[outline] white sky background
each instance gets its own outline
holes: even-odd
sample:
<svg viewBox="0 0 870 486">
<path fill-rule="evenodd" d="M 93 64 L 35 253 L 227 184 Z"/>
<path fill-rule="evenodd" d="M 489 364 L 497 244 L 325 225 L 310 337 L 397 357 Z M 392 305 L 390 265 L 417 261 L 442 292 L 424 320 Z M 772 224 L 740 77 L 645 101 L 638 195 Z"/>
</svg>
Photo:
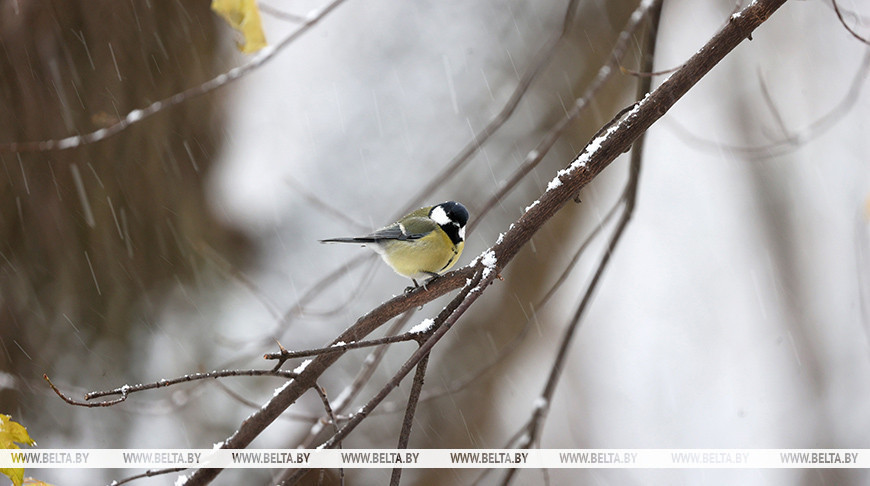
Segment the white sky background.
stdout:
<svg viewBox="0 0 870 486">
<path fill-rule="evenodd" d="M 799 133 L 842 101 L 868 49 L 845 32 L 827 3 L 791 1 L 684 98 L 648 134 L 637 210 L 574 344 L 545 427 L 542 447 L 657 448 L 870 447 L 870 337 L 860 282 L 867 284 L 870 265 L 865 202 L 868 196 L 868 95 L 862 92 L 836 124 L 782 155 L 758 159 L 719 146 L 699 144 L 682 132 L 725 145 L 761 146 L 783 137 L 762 96 L 762 79 L 788 131 Z M 271 334 L 276 322 L 262 300 L 282 311 L 321 277 L 367 249 L 317 244 L 319 238 L 352 235 L 360 231 L 312 206 L 294 186 L 289 177 L 370 229 L 382 226 L 498 111 L 544 42 L 560 28 L 565 2 L 480 1 L 402 2 L 349 0 L 299 41 L 232 88 L 226 150 L 209 183 L 215 209 L 252 236 L 260 251 L 255 267 L 243 269 L 259 293 L 230 281 L 215 295 L 182 296 L 165 310 L 160 335 L 149 334 L 152 349 L 172 349 L 173 353 L 141 351 L 149 376 L 168 377 L 225 364 L 230 356 L 260 367 L 268 346 L 242 344 Z M 500 447 L 528 415 L 543 384 L 559 338 L 587 281 L 600 245 L 592 249 L 556 299 L 540 316 L 518 353 L 470 391 L 422 404 L 411 447 Z M 592 224 L 609 209 L 624 180 L 626 160 L 620 160 L 584 193 L 583 203 L 556 216 L 456 329 L 454 341 L 437 346 L 426 387 L 437 387 L 466 376 L 492 358 L 517 329 L 504 334 L 494 309 L 506 308 L 518 315 L 545 292 Z M 630 8 L 618 9 L 602 0 L 581 2 L 574 36 L 529 92 L 510 122 L 492 138 L 459 178 L 448 181 L 429 201 L 461 200 L 474 212 L 508 176 L 561 113 L 560 104 L 579 94 L 608 51 Z M 488 247 L 573 157 L 594 131 L 630 100 L 632 83 L 623 78 L 606 95 L 566 142 L 556 146 L 542 165 L 470 234 L 461 265 Z M 203 422 L 187 427 L 174 412 L 135 422 L 131 447 L 205 447 L 224 438 L 250 410 L 214 391 L 227 405 L 211 407 L 205 397 L 182 410 Z M 666 1 L 655 68 L 674 68 L 691 55 L 729 18 L 733 2 Z M 603 471 L 550 471 L 551 484 L 623 482 L 787 484 L 822 481 L 814 471 Z M 409 284 L 379 263 L 367 287 L 334 317 L 297 319 L 281 343 L 292 349 L 324 345 L 359 316 Z M 401 414 L 371 420 L 351 441 L 354 447 L 393 447 Z M 333 397 L 349 381 L 365 354 L 350 354 L 322 382 Z M 254 444 L 279 448 L 307 428 L 282 419 Z M 320 310 L 354 292 L 362 274 L 358 269 L 314 305 Z M 435 475 L 406 471 L 406 481 L 470 482 L 474 471 Z M 406 344 L 388 356 L 374 384 L 387 378 L 412 349 Z M 536 266 L 549 276 L 526 296 L 514 290 Z M 291 26 L 265 16 L 269 40 L 276 42 Z M 867 473 L 831 472 L 824 480 L 866 482 Z M 383 482 L 390 471 L 353 471 L 355 479 Z M 413 324 L 441 310 L 437 301 L 415 314 Z M 307 395 L 296 411 L 318 412 L 319 401 Z M 277 382 L 269 381 L 249 396 L 264 401 Z M 522 472 L 521 484 L 541 484 L 540 471 Z M 404 387 L 390 397 L 395 400 L 407 395 Z"/>
<path fill-rule="evenodd" d="M 867 49 L 840 27 L 831 8 L 821 2 L 790 2 L 721 64 L 649 132 L 637 211 L 574 346 L 543 435 L 543 447 L 870 447 L 870 341 L 858 284 L 868 271 L 864 203 L 868 195 L 868 100 L 863 92 L 834 126 L 781 155 L 758 159 L 728 150 L 726 146 L 762 146 L 783 137 L 761 94 L 763 81 L 788 131 L 798 134 L 842 101 Z M 359 232 L 312 207 L 286 180 L 291 177 L 370 229 L 388 223 L 407 199 L 468 140 L 470 128 L 479 129 L 501 106 L 537 49 L 560 25 L 563 3 L 491 2 L 349 3 L 236 89 L 228 149 L 214 180 L 214 199 L 229 220 L 256 235 L 263 249 L 260 268 L 252 274 L 265 293 L 282 307 L 339 262 L 366 250 L 317 245 L 316 239 Z M 566 48 L 506 125 L 458 180 L 449 181 L 430 202 L 453 198 L 480 205 L 534 145 L 560 95 L 567 100 L 565 73 L 578 74 L 568 63 L 583 63 L 586 48 L 606 49 L 622 18 L 608 20 L 597 2 L 581 2 L 579 45 Z M 516 358 L 488 385 L 498 398 L 485 432 L 473 438 L 472 446 L 499 447 L 527 416 L 542 385 L 558 339 L 589 276 L 589 256 L 556 303 L 541 314 L 539 327 Z M 677 66 L 697 49 L 728 19 L 731 2 L 666 2 L 656 62 L 657 70 Z M 804 471 L 635 471 L 551 472 L 551 480 L 578 476 L 591 482 L 617 480 L 775 484 L 800 481 Z M 493 242 L 558 168 L 570 162 L 573 151 L 562 147 L 518 190 L 471 237 L 462 264 Z M 379 266 L 371 287 L 347 309 L 344 320 L 296 324 L 300 345 L 323 343 L 368 308 L 401 290 L 407 283 Z M 462 404 L 423 412 L 411 440 L 423 446 L 452 447 L 434 428 L 466 427 Z M 623 178 L 624 161 L 605 175 L 577 215 L 592 219 L 605 212 Z M 247 297 L 250 307 L 225 306 L 221 331 L 244 336 L 252 327 L 238 327 L 240 319 L 267 330 L 270 319 Z M 427 386 L 461 378 L 463 369 L 434 368 Z M 498 324 L 477 313 L 465 320 L 475 336 Z M 396 432 L 370 432 L 365 440 L 389 447 Z M 859 480 L 867 474 L 838 472 L 827 478 Z M 683 132 L 723 145 L 701 146 Z M 540 472 L 527 471 L 522 481 L 541 482 Z M 355 288 L 355 280 L 339 284 L 339 296 Z M 574 241 L 550 265 L 568 260 Z M 430 304 L 418 316 L 433 316 L 441 306 Z M 268 21 L 270 37 L 287 27 Z M 514 299 L 493 290 L 489 300 Z M 597 126 L 613 113 L 597 113 Z M 387 363 L 399 365 L 402 354 Z"/>
</svg>

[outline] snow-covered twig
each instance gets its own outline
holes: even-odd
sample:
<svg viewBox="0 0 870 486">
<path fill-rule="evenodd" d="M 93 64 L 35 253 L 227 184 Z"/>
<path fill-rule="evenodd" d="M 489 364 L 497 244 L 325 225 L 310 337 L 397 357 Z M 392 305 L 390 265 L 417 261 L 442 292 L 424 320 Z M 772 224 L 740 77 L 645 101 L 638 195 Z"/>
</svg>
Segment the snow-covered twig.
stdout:
<svg viewBox="0 0 870 486">
<path fill-rule="evenodd" d="M 297 373 L 284 370 L 217 370 L 209 372 L 188 374 L 172 379 L 163 379 L 153 382 L 134 385 L 126 385 L 110 390 L 88 392 L 84 397 L 84 401 L 79 401 L 68 396 L 52 383 L 46 374 L 43 377 L 55 393 L 66 402 L 73 405 L 87 407 L 104 407 L 114 405 L 126 400 L 129 394 L 198 380 L 245 376 L 271 376 L 291 379 L 296 377 Z M 89 400 L 118 395 L 120 397 L 109 401 L 97 402 L 90 402 Z"/>
<path fill-rule="evenodd" d="M 144 108 L 132 110 L 117 122 L 94 131 L 64 138 L 38 141 L 24 141 L 0 143 L 0 152 L 39 152 L 65 150 L 101 141 L 119 133 L 131 126 L 169 108 L 212 92 L 233 82 L 262 66 L 304 34 L 346 0 L 333 0 L 325 6 L 308 14 L 304 22 L 276 45 L 263 48 L 246 64 L 232 69 L 200 84 L 152 103 Z"/>
</svg>

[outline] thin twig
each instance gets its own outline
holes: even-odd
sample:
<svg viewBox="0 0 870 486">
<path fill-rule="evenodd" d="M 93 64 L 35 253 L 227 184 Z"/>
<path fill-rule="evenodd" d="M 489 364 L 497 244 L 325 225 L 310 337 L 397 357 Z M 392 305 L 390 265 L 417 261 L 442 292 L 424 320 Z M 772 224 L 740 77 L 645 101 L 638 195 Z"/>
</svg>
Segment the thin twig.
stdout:
<svg viewBox="0 0 870 486">
<path fill-rule="evenodd" d="M 363 263 L 368 263 L 352 292 L 347 292 L 343 300 L 335 302 L 330 308 L 322 309 L 314 309 L 306 307 L 298 308 L 295 313 L 296 316 L 303 317 L 313 317 L 324 318 L 334 316 L 346 310 L 350 303 L 356 300 L 369 285 L 378 268 L 377 266 L 379 259 L 375 258 L 375 253 L 361 255 L 364 257 Z M 344 268 L 344 273 L 348 273 L 351 268 Z M 289 325 L 289 321 L 281 321 Z M 336 282 L 329 282 L 330 285 Z M 324 286 L 324 290 L 329 286 Z M 316 295 L 311 296 L 316 298 Z M 284 331 L 288 330 L 285 327 Z"/>
<path fill-rule="evenodd" d="M 549 63 L 557 48 L 568 34 L 572 25 L 578 0 L 569 0 L 564 16 L 560 33 L 545 44 L 534 57 L 537 61 L 528 69 L 524 73 L 510 97 L 502 108 L 483 129 L 473 134 L 470 141 L 463 148 L 438 174 L 430 178 L 430 182 L 419 191 L 408 203 L 403 213 L 415 208 L 429 197 L 434 190 L 441 186 L 451 177 L 457 173 L 498 129 L 508 121 L 533 82 Z"/>
<path fill-rule="evenodd" d="M 341 221 L 351 227 L 360 232 L 367 232 L 373 230 L 350 217 L 343 211 L 337 208 L 328 201 L 318 195 L 314 192 L 305 187 L 305 185 L 288 174 L 285 179 L 289 186 L 290 186 L 311 204 L 330 216 Z"/>
<path fill-rule="evenodd" d="M 122 120 L 103 128 L 83 134 L 70 136 L 65 138 L 39 141 L 0 143 L 0 152 L 39 152 L 70 149 L 104 140 L 121 132 L 133 125 L 171 107 L 212 92 L 239 79 L 268 62 L 278 53 L 285 49 L 339 6 L 344 0 L 334 0 L 318 11 L 312 12 L 298 28 L 274 46 L 268 46 L 260 50 L 248 63 L 232 69 L 198 85 L 184 90 L 166 98 L 156 101 L 141 109 L 133 109 Z"/>
<path fill-rule="evenodd" d="M 255 282 L 252 281 L 244 272 L 237 268 L 229 261 L 209 244 L 204 242 L 196 242 L 194 247 L 198 253 L 212 262 L 218 270 L 226 276 L 238 282 L 254 296 L 276 321 L 281 317 L 281 313 L 278 307 Z"/>
<path fill-rule="evenodd" d="M 847 24 L 840 10 L 838 5 L 837 0 L 831 0 L 833 5 L 834 10 L 840 22 L 847 31 L 855 38 L 863 43 L 870 45 L 870 40 L 861 36 Z"/>
<path fill-rule="evenodd" d="M 328 397 L 324 388 L 318 385 L 318 386 L 313 387 L 317 393 L 323 403 L 326 414 L 329 419 L 329 423 L 333 425 L 335 432 L 338 432 L 337 420 L 329 401 Z M 337 448 L 341 448 L 341 444 L 339 444 Z"/>
<path fill-rule="evenodd" d="M 534 149 L 528 153 L 523 163 L 502 186 L 497 192 L 490 197 L 476 213 L 476 219 L 469 224 L 468 232 L 471 232 L 487 213 L 493 208 L 535 168 L 540 164 L 544 157 L 573 121 L 579 117 L 591 103 L 593 99 L 606 82 L 613 74 L 630 47 L 633 34 L 640 25 L 652 3 L 660 3 L 661 0 L 650 1 L 644 0 L 631 15 L 625 26 L 619 35 L 610 53 L 608 62 L 601 66 L 596 75 L 584 92 L 573 104 L 562 119 L 553 126 L 544 136 Z"/>
<path fill-rule="evenodd" d="M 289 325 L 294 317 L 302 315 L 306 313 L 305 307 L 308 303 L 319 295 L 327 288 L 334 284 L 340 275 L 349 272 L 363 263 L 367 261 L 374 261 L 376 254 L 362 254 L 346 262 L 319 280 L 302 295 L 284 314 L 281 319 L 277 324 L 272 336 L 279 336 L 288 329 Z"/>
<path fill-rule="evenodd" d="M 337 420 L 329 401 L 325 389 L 318 385 L 315 385 L 314 387 L 324 406 L 325 412 L 330 421 L 336 434 L 339 430 Z M 344 468 L 339 467 L 340 484 L 344 485 L 345 474 L 344 473 Z M 338 443 L 337 448 L 342 449 L 342 444 Z"/>
<path fill-rule="evenodd" d="M 270 345 L 281 338 L 288 330 L 294 318 L 305 315 L 311 315 L 324 316 L 336 312 L 344 305 L 349 302 L 357 295 L 358 290 L 344 302 L 335 308 L 324 311 L 313 311 L 305 307 L 328 288 L 336 283 L 340 275 L 351 271 L 365 262 L 376 263 L 375 254 L 362 254 L 352 259 L 323 277 L 316 282 L 282 314 L 273 328 L 263 336 L 252 338 L 240 351 L 246 358 L 251 355 L 245 351 L 255 347 L 260 347 Z M 361 286 L 370 276 L 370 272 L 366 272 L 361 280 Z M 237 362 L 237 358 L 228 362 Z M 375 267 L 371 264 L 370 269 Z"/>
<path fill-rule="evenodd" d="M 400 450 L 407 449 L 416 409 L 421 393 L 429 360 L 430 353 L 426 353 L 416 366 L 416 370 L 409 396 L 407 405 L 397 446 L 396 448 Z M 400 482 L 402 472 L 402 468 L 397 467 L 392 470 L 390 486 L 398 486 Z"/>
<path fill-rule="evenodd" d="M 377 262 L 375 258 L 376 254 L 360 254 L 334 270 L 317 281 L 285 311 L 277 317 L 275 326 L 264 335 L 252 338 L 240 349 L 237 344 L 233 345 L 245 356 L 249 356 L 248 351 L 255 347 L 259 348 L 263 346 L 270 345 L 277 340 L 282 340 L 283 335 L 288 331 L 294 318 L 302 316 L 315 316 L 320 317 L 329 316 L 339 312 L 347 305 L 356 298 L 365 287 L 365 282 L 371 278 Z M 339 276 L 343 274 L 348 273 L 365 262 L 370 263 L 354 292 L 348 295 L 345 300 L 339 303 L 334 308 L 323 310 L 313 310 L 306 307 L 325 290 L 339 281 Z M 234 362 L 239 360 L 231 360 L 228 362 Z"/>
<path fill-rule="evenodd" d="M 68 404 L 72 405 L 92 408 L 97 407 L 108 407 L 125 401 L 128 395 L 128 390 L 123 389 L 119 389 L 120 397 L 113 400 L 101 402 L 85 402 L 79 401 L 68 396 L 61 392 L 52 382 L 46 374 L 44 374 L 43 378 L 57 395 Z"/>
<path fill-rule="evenodd" d="M 590 282 L 570 323 L 564 333 L 547 381 L 541 394 L 536 401 L 532 416 L 526 426 L 520 448 L 528 448 L 539 441 L 542 428 L 557 385 L 560 379 L 574 336 L 582 323 L 581 319 L 589 305 L 600 281 L 620 240 L 633 215 L 637 198 L 645 132 L 636 139 L 632 149 L 628 181 L 625 188 L 624 209 Z M 655 49 L 655 43 L 661 11 L 661 2 L 655 2 L 648 11 L 650 25 L 647 30 L 642 70 L 652 71 Z M 651 78 L 641 78 L 638 84 L 637 99 L 642 101 L 651 89 Z M 512 468 L 507 471 L 502 484 L 510 484 L 518 469 Z"/>
<path fill-rule="evenodd" d="M 764 79 L 763 74 L 759 68 L 758 77 L 759 83 L 764 101 L 772 115 L 777 126 L 781 134 L 786 139 L 791 139 L 791 134 L 790 134 L 784 119 L 776 105 Z"/>
<path fill-rule="evenodd" d="M 246 398 L 231 388 L 226 384 L 220 381 L 216 381 L 215 385 L 227 394 L 231 398 L 243 405 L 253 409 L 257 409 L 262 405 Z M 289 411 L 282 415 L 282 419 L 285 419 L 298 422 L 311 423 L 316 423 L 320 419 L 317 415 L 303 414 Z"/>
<path fill-rule="evenodd" d="M 186 470 L 188 468 L 168 468 L 166 469 L 162 469 L 146 470 L 145 472 L 131 476 L 118 480 L 112 481 L 111 486 L 117 486 L 141 479 L 179 472 Z"/>
<path fill-rule="evenodd" d="M 217 370 L 212 372 L 191 374 L 168 380 L 165 379 L 150 383 L 133 385 L 126 385 L 110 390 L 90 392 L 84 395 L 85 402 L 76 400 L 62 393 L 51 381 L 47 375 L 42 375 L 55 393 L 66 402 L 73 405 L 87 407 L 107 407 L 125 401 L 129 394 L 142 391 L 170 386 L 177 384 L 205 379 L 213 379 L 238 376 L 272 376 L 290 379 L 297 377 L 297 373 L 283 370 Z M 89 402 L 88 400 L 119 394 L 119 398 L 113 400 L 100 402 Z"/>
<path fill-rule="evenodd" d="M 268 353 L 263 356 L 268 360 L 279 360 L 278 368 L 287 360 L 297 358 L 314 356 L 327 353 L 344 352 L 353 349 L 357 349 L 407 341 L 412 341 L 418 339 L 418 333 L 407 332 L 402 334 L 393 336 L 388 336 L 381 338 L 349 343 L 339 342 L 327 347 L 296 351 L 288 351 L 281 346 L 280 352 L 274 353 Z"/>
<path fill-rule="evenodd" d="M 718 153 L 723 152 L 729 152 L 756 159 L 766 159 L 783 155 L 795 150 L 801 146 L 825 133 L 859 104 L 854 102 L 860 97 L 867 77 L 870 72 L 870 51 L 866 52 L 861 64 L 852 79 L 851 85 L 839 103 L 826 113 L 799 130 L 792 130 L 792 136 L 757 146 L 743 146 L 724 143 L 699 136 L 673 118 L 667 120 L 677 135 L 687 142 L 708 150 L 714 150 Z"/>
<path fill-rule="evenodd" d="M 681 65 L 676 67 L 663 70 L 655 71 L 645 71 L 633 70 L 626 67 L 620 64 L 619 68 L 621 73 L 637 77 L 653 77 L 667 75 L 677 71 L 683 66 Z"/>
<path fill-rule="evenodd" d="M 267 4 L 259 3 L 259 9 L 264 13 L 281 20 L 297 23 L 302 23 L 306 21 L 306 18 L 304 16 L 280 10 Z"/>
</svg>

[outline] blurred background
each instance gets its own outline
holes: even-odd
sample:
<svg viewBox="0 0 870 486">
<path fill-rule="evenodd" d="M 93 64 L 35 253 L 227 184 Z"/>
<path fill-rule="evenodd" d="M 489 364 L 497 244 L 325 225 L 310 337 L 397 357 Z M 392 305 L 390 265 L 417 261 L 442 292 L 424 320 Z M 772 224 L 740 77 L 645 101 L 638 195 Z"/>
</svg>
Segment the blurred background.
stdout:
<svg viewBox="0 0 870 486">
<path fill-rule="evenodd" d="M 464 265 L 494 242 L 608 119 L 633 100 L 637 77 L 616 73 L 535 169 L 484 218 L 474 217 L 583 92 L 605 61 L 637 1 L 579 1 L 568 32 L 508 120 L 453 177 L 441 177 L 444 168 L 504 106 L 521 79 L 561 30 L 568 2 L 510 0 L 389 2 L 344 2 L 306 34 L 240 81 L 157 114 L 108 139 L 66 151 L 0 154 L 0 412 L 25 425 L 42 448 L 207 448 L 226 437 L 282 383 L 276 379 L 238 379 L 143 392 L 112 408 L 86 409 L 63 404 L 42 381 L 43 372 L 75 398 L 86 392 L 220 368 L 268 368 L 265 352 L 323 346 L 366 312 L 409 285 L 362 247 L 318 244 L 317 239 L 363 233 L 393 221 L 407 209 L 453 199 L 465 203 L 475 225 L 460 263 Z M 543 432 L 541 448 L 870 448 L 870 234 L 868 228 L 870 102 L 865 91 L 869 48 L 842 28 L 829 1 L 788 3 L 719 65 L 647 133 L 636 212 L 576 337 Z M 130 112 L 219 75 L 250 60 L 235 49 L 236 35 L 209 8 L 208 2 L 80 2 L 0 0 L 0 143 L 56 139 L 109 126 Z M 605 237 L 595 241 L 546 307 L 537 306 L 585 238 L 616 202 L 627 178 L 627 157 L 620 158 L 542 229 L 434 351 L 410 444 L 412 448 L 501 448 L 531 414 L 561 339 L 597 263 Z M 724 484 L 867 484 L 866 470 L 556 470 L 525 470 L 517 478 L 521 484 L 613 483 Z M 727 22 L 735 2 L 664 1 L 654 69 L 677 68 Z M 344 443 L 345 447 L 394 447 L 407 394 L 407 382 Z M 253 447 L 294 447 L 306 438 L 323 405 L 310 392 L 254 442 Z M 299 19 L 323 3 L 263 1 L 267 39 L 274 44 L 299 27 Z M 27 474 L 57 484 L 100 484 L 142 471 L 34 470 Z M 348 411 L 367 401 L 415 348 L 408 343 L 392 346 Z M 368 353 L 354 350 L 341 359 L 319 382 L 333 400 L 352 382 Z M 405 484 L 467 484 L 481 472 L 405 470 Z M 214 484 L 268 484 L 279 471 L 227 470 Z M 866 36 L 869 13 L 860 2 L 842 1 L 846 21 Z M 347 476 L 356 484 L 386 484 L 390 470 L 353 470 Z M 417 309 L 407 327 L 438 313 L 444 299 Z M 637 69 L 641 31 L 622 62 L 627 69 Z M 315 295 L 308 292 L 327 277 L 329 285 Z M 482 483 L 499 482 L 501 474 L 492 472 Z M 171 475 L 147 483 L 172 484 Z"/>
</svg>

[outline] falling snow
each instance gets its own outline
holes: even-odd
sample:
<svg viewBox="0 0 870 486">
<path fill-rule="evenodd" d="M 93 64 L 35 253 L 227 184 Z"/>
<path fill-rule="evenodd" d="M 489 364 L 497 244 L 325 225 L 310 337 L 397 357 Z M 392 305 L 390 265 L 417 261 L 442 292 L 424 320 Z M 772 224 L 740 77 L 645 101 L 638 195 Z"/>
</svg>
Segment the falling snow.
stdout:
<svg viewBox="0 0 870 486">
<path fill-rule="evenodd" d="M 84 215 L 86 223 L 92 228 L 96 226 L 94 215 L 90 204 L 90 200 L 87 194 L 82 177 L 77 164 L 75 163 L 70 164 L 70 168 L 73 178 L 74 183 Z"/>
</svg>

